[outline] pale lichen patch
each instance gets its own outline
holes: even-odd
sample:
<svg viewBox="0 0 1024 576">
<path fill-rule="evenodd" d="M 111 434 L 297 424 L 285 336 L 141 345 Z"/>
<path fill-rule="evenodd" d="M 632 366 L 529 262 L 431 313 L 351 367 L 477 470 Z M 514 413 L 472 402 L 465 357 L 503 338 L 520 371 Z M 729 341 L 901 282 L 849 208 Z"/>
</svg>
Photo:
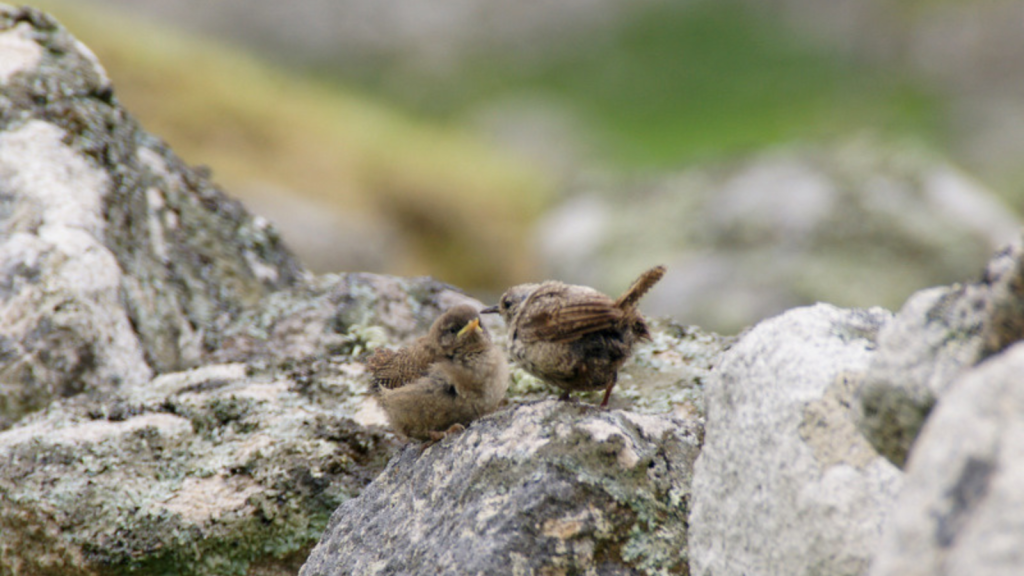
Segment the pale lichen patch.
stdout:
<svg viewBox="0 0 1024 576">
<path fill-rule="evenodd" d="M 152 382 L 146 386 L 133 389 L 131 399 L 135 401 L 143 401 L 148 397 L 161 398 L 183 392 L 187 389 L 197 387 L 212 382 L 228 382 L 240 380 L 246 378 L 246 365 L 241 363 L 210 365 L 184 371 L 166 374 L 154 378 Z"/>
<path fill-rule="evenodd" d="M 202 478 L 191 477 L 186 479 L 175 495 L 165 502 L 156 506 L 178 514 L 190 522 L 200 524 L 220 517 L 226 513 L 242 510 L 248 506 L 247 499 L 260 491 L 260 487 L 250 479 L 243 476 L 233 476 L 228 478 L 219 475 Z"/>
<path fill-rule="evenodd" d="M 245 464 L 256 458 L 262 458 L 269 454 L 273 445 L 273 439 L 269 436 L 265 434 L 256 434 L 244 440 L 235 449 L 234 457 L 239 462 Z"/>
<path fill-rule="evenodd" d="M 154 255 L 158 257 L 162 262 L 167 262 L 169 258 L 170 254 L 167 241 L 165 240 L 163 232 L 165 223 L 161 215 L 166 205 L 163 193 L 157 188 L 151 187 L 146 190 L 146 197 L 149 209 L 147 222 L 149 230 L 149 234 L 153 249 Z"/>
<path fill-rule="evenodd" d="M 812 450 L 815 458 L 823 470 L 843 463 L 862 470 L 881 456 L 858 430 L 849 406 L 853 403 L 858 375 L 844 373 L 839 375 L 820 398 L 806 404 L 803 409 L 803 418 L 799 425 L 800 436 Z"/>
<path fill-rule="evenodd" d="M 383 426 L 388 424 L 386 415 L 377 402 L 371 396 L 365 396 L 359 403 L 353 418 L 356 422 L 364 426 L 378 425 Z"/>
<path fill-rule="evenodd" d="M 639 462 L 640 458 L 635 449 L 632 439 L 625 435 L 620 427 L 600 419 L 591 419 L 577 425 L 577 427 L 586 431 L 592 437 L 595 442 L 602 443 L 608 442 L 616 438 L 620 445 L 615 453 L 618 464 L 624 469 L 632 469 Z"/>
<path fill-rule="evenodd" d="M 123 421 L 93 420 L 76 423 L 56 429 L 42 421 L 36 422 L 0 433 L 0 451 L 4 448 L 12 448 L 34 439 L 51 445 L 99 444 L 150 427 L 166 437 L 172 437 L 190 433 L 191 426 L 188 420 L 171 414 L 161 413 L 147 413 Z"/>
<path fill-rule="evenodd" d="M 552 537 L 564 540 L 571 538 L 580 532 L 584 525 L 583 521 L 577 518 L 558 518 L 546 520 L 542 526 L 541 531 L 544 536 Z"/>
<path fill-rule="evenodd" d="M 42 58 L 42 48 L 32 37 L 32 27 L 27 23 L 21 23 L 0 33 L 0 52 L 3 56 L 0 60 L 0 83 L 5 83 L 16 73 L 36 67 Z"/>
<path fill-rule="evenodd" d="M 95 420 L 75 425 L 62 429 L 56 434 L 50 437 L 65 443 L 98 443 L 109 441 L 112 437 L 130 434 L 146 428 L 152 428 L 163 436 L 172 437 L 191 433 L 191 425 L 188 420 L 172 414 L 160 413 L 147 413 L 122 421 Z"/>
<path fill-rule="evenodd" d="M 665 434 L 670 432 L 677 428 L 676 424 L 671 420 L 663 417 L 659 417 L 628 411 L 620 411 L 617 413 L 636 426 L 645 439 L 652 440 L 660 440 Z"/>
<path fill-rule="evenodd" d="M 33 203 L 33 213 L 38 214 L 44 225 L 76 227 L 98 236 L 102 235 L 104 226 L 102 207 L 102 200 L 109 186 L 109 179 L 105 173 L 89 163 L 81 153 L 63 143 L 67 133 L 53 124 L 39 120 L 32 120 L 17 129 L 9 129 L 0 135 L 0 170 L 7 187 L 12 188 L 23 201 Z"/>
<path fill-rule="evenodd" d="M 244 386 L 232 391 L 232 395 L 241 398 L 245 398 L 261 402 L 273 402 L 279 399 L 283 395 L 288 393 L 290 384 L 288 381 L 277 381 L 273 382 L 251 382 Z"/>
</svg>

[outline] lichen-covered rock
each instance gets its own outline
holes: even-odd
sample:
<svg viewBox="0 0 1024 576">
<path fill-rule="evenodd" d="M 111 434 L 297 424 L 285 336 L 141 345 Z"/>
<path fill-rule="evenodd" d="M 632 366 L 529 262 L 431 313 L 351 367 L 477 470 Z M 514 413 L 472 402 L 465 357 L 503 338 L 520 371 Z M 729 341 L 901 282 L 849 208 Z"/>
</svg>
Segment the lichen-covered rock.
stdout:
<svg viewBox="0 0 1024 576">
<path fill-rule="evenodd" d="M 690 497 L 691 466 L 699 450 L 699 425 L 692 420 L 619 411 L 603 411 L 586 404 L 549 400 L 517 406 L 474 422 L 466 432 L 424 450 L 409 445 L 361 495 L 340 507 L 300 573 L 306 576 L 369 574 L 431 574 L 448 575 L 505 574 L 687 574 L 686 516 Z"/>
<path fill-rule="evenodd" d="M 878 351 L 873 357 L 858 396 L 859 426 L 875 447 L 895 464 L 902 466 L 920 429 L 935 402 L 959 374 L 1024 337 L 1024 248 L 1018 243 L 1003 250 L 990 262 L 982 279 L 973 283 L 928 289 L 914 294 L 890 323 L 881 330 L 878 340 Z"/>
<path fill-rule="evenodd" d="M 213 365 L 158 377 L 151 382 L 125 388 L 100 402 L 83 396 L 55 403 L 0 435 L 0 572 L 7 574 L 93 575 L 134 573 L 219 575 L 244 573 L 248 567 L 291 556 L 278 573 L 294 573 L 305 551 L 318 537 L 332 511 L 347 498 L 357 493 L 383 468 L 395 442 L 380 430 L 366 429 L 345 415 L 355 412 L 345 407 L 361 398 L 360 365 L 341 359 L 317 366 L 315 386 L 285 370 L 254 373 L 243 364 Z"/>
<path fill-rule="evenodd" d="M 429 279 L 400 279 L 364 274 L 326 276 L 274 295 L 271 302 L 242 316 L 226 334 L 220 353 L 229 364 L 208 364 L 190 371 L 164 374 L 149 381 L 123 384 L 113 392 L 85 394 L 53 403 L 0 434 L 0 574 L 119 574 L 131 572 L 218 575 L 269 565 L 264 574 L 294 574 L 337 506 L 361 490 L 384 466 L 397 444 L 393 435 L 381 428 L 379 411 L 367 394 L 368 384 L 360 358 L 366 348 L 385 343 L 396 345 L 427 327 L 440 310 L 469 298 Z"/>
<path fill-rule="evenodd" d="M 734 340 L 690 326 L 684 326 L 667 319 L 650 320 L 652 340 L 635 346 L 633 357 L 622 367 L 609 406 L 647 414 L 673 413 L 683 417 L 703 417 L 705 409 L 703 387 L 722 354 Z M 510 400 L 514 402 L 527 402 L 560 395 L 563 391 L 532 376 L 512 363 L 512 384 L 509 391 Z M 604 390 L 587 393 L 575 393 L 581 399 L 595 404 L 600 403 Z M 496 342 L 505 347 L 506 333 L 501 322 L 495 328 Z M 485 314 L 485 318 L 495 318 Z"/>
<path fill-rule="evenodd" d="M 468 297 L 436 281 L 359 274 L 312 277 L 294 260 L 267 224 L 216 190 L 203 173 L 185 166 L 158 140 L 142 131 L 117 103 L 106 75 L 87 49 L 46 16 L 33 9 L 0 5 L 0 323 L 0 466 L 0 574 L 111 574 L 136 573 L 218 575 L 259 569 L 265 574 L 294 573 L 338 504 L 361 490 L 382 468 L 393 449 L 394 437 L 371 424 L 378 420 L 366 395 L 359 354 L 374 345 L 401 343 L 429 325 L 440 311 Z"/>
<path fill-rule="evenodd" d="M 270 294 L 257 305 L 242 312 L 233 323 L 211 338 L 217 345 L 208 358 L 219 362 L 261 359 L 285 360 L 326 353 L 358 355 L 384 344 L 399 345 L 423 334 L 442 311 L 459 304 L 469 304 L 480 308 L 482 304 L 452 287 L 427 277 L 403 278 L 364 273 L 348 273 L 311 277 L 295 287 Z M 493 320 L 486 324 L 492 329 L 501 329 Z"/>
<path fill-rule="evenodd" d="M 203 172 L 186 167 L 162 142 L 142 131 L 118 103 L 107 75 L 89 51 L 49 17 L 33 9 L 0 5 L 0 240 L 0 322 L 5 328 L 0 340 L 0 429 L 55 397 L 70 396 L 86 390 L 110 390 L 120 384 L 143 382 L 155 374 L 196 365 L 213 349 L 216 334 L 240 312 L 273 291 L 294 285 L 304 273 L 265 220 L 252 216 L 213 186 Z"/>
<path fill-rule="evenodd" d="M 578 183 L 573 194 L 543 220 L 538 229 L 538 246 L 551 276 L 613 292 L 625 288 L 638 269 L 637 255 L 668 266 L 668 274 L 643 303 L 645 310 L 728 334 L 794 306 L 824 301 L 843 306 L 882 306 L 894 309 L 920 287 L 951 283 L 970 277 L 991 252 L 1013 239 L 1021 224 L 994 194 L 948 163 L 907 145 L 862 137 L 831 146 L 795 146 L 764 152 L 740 162 L 629 181 L 611 179 Z"/>
<path fill-rule="evenodd" d="M 706 386 L 707 420 L 704 446 L 695 466 L 690 529 L 691 572 L 696 576 L 719 576 L 759 574 L 806 574 L 857 575 L 865 572 L 875 550 L 884 518 L 901 485 L 901 472 L 878 454 L 857 431 L 850 407 L 856 387 L 856 374 L 868 366 L 879 330 L 891 321 L 891 314 L 880 309 L 842 310 L 826 305 L 793 310 L 761 323 L 742 335 L 724 355 Z"/>
<path fill-rule="evenodd" d="M 962 574 L 981 576 L 1010 576 L 1024 573 L 1024 471 L 1024 344 L 1017 344 L 964 373 L 953 381 L 924 426 L 907 462 L 905 486 L 890 517 L 871 574 L 875 576 L 938 576 Z"/>
</svg>

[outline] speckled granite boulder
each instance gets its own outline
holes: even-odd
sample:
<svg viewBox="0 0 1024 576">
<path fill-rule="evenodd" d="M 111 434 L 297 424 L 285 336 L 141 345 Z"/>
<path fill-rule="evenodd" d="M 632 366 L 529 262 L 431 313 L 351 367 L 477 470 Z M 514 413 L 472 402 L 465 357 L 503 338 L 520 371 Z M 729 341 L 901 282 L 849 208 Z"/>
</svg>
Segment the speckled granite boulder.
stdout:
<svg viewBox="0 0 1024 576">
<path fill-rule="evenodd" d="M 395 345 L 425 329 L 442 308 L 467 298 L 431 280 L 411 280 L 357 274 L 325 276 L 274 294 L 266 305 L 240 317 L 225 334 L 218 355 L 235 363 L 212 363 L 187 371 L 167 373 L 139 383 L 124 383 L 113 391 L 88 393 L 56 401 L 0 433 L 0 573 L 80 575 L 136 573 L 214 575 L 260 570 L 260 574 L 294 574 L 338 505 L 356 494 L 381 471 L 398 444 L 366 393 L 368 384 L 360 358 L 367 347 L 384 343 Z"/>
<path fill-rule="evenodd" d="M 0 574 L 224 574 L 258 570 L 293 575 L 338 503 L 360 491 L 382 468 L 394 449 L 394 439 L 375 423 L 357 356 L 374 344 L 399 344 L 423 331 L 441 310 L 468 297 L 435 281 L 356 274 L 313 277 L 284 249 L 270 225 L 218 191 L 203 172 L 186 167 L 162 142 L 142 131 L 118 103 L 105 73 L 88 50 L 45 15 L 31 9 L 0 5 L 0 323 L 0 459 Z"/>
<path fill-rule="evenodd" d="M 518 406 L 475 422 L 465 433 L 424 450 L 410 445 L 358 498 L 346 502 L 334 515 L 324 535 L 300 573 L 304 576 L 336 576 L 358 574 L 427 574 L 450 575 L 502 574 L 687 574 L 686 517 L 690 495 L 691 466 L 698 453 L 700 426 L 684 419 L 596 409 L 592 405 L 548 400 Z"/>
<path fill-rule="evenodd" d="M 270 226 L 221 193 L 201 172 L 185 166 L 163 143 L 141 130 L 118 102 L 105 72 L 89 51 L 50 18 L 34 10 L 0 6 L 0 212 L 0 322 L 5 328 L 0 340 L 0 429 L 53 398 L 145 381 L 156 373 L 197 365 L 215 344 L 208 340 L 242 310 L 274 291 L 297 284 L 303 269 L 283 246 Z"/>
<path fill-rule="evenodd" d="M 894 318 L 879 334 L 878 348 L 864 377 L 864 383 L 858 394 L 858 415 L 860 428 L 879 451 L 897 465 L 902 466 L 921 427 L 935 403 L 961 373 L 1024 337 L 1024 249 L 1019 242 L 1001 251 L 991 260 L 980 280 L 968 284 L 926 289 L 913 295 Z"/>
<path fill-rule="evenodd" d="M 871 572 L 872 576 L 940 576 L 966 574 L 981 576 L 1009 576 L 1024 573 L 1024 458 L 1024 345 L 1019 343 L 962 374 L 951 383 L 922 430 L 906 465 L 906 485 L 892 513 Z"/>
<path fill-rule="evenodd" d="M 286 371 L 249 374 L 244 364 L 212 365 L 160 377 L 97 402 L 82 397 L 58 402 L 0 435 L 0 572 L 7 574 L 95 575 L 100 574 L 238 574 L 263 566 L 278 566 L 277 574 L 293 573 L 337 505 L 363 488 L 384 466 L 394 444 L 381 430 L 369 431 L 338 411 L 338 404 L 357 396 L 351 365 L 343 361 L 317 370 L 316 387 Z"/>
<path fill-rule="evenodd" d="M 707 426 L 704 446 L 695 466 L 690 521 L 691 572 L 696 576 L 719 576 L 763 574 L 804 574 L 857 575 L 865 573 L 873 556 L 884 520 L 903 482 L 900 471 L 872 448 L 857 430 L 851 406 L 859 377 L 873 356 L 877 334 L 891 319 L 891 313 L 880 309 L 845 310 L 821 304 L 812 307 L 795 309 L 760 323 L 742 335 L 723 356 L 707 385 Z"/>
</svg>

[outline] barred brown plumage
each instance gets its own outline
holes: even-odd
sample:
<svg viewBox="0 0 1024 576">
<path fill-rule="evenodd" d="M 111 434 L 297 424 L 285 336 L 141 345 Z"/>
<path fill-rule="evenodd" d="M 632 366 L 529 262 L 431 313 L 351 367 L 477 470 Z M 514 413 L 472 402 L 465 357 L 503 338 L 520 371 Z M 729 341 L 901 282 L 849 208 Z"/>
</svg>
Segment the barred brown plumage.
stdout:
<svg viewBox="0 0 1024 576">
<path fill-rule="evenodd" d="M 513 360 L 531 374 L 565 390 L 563 400 L 573 391 L 587 391 L 605 388 L 605 394 L 601 406 L 606 406 L 617 378 L 618 370 L 629 356 L 635 343 L 651 337 L 646 322 L 637 309 L 638 300 L 664 276 L 665 269 L 662 265 L 646 270 L 616 301 L 593 288 L 554 281 L 514 286 L 503 294 L 498 305 L 484 309 L 480 313 L 500 313 L 509 329 L 509 354 Z"/>
</svg>

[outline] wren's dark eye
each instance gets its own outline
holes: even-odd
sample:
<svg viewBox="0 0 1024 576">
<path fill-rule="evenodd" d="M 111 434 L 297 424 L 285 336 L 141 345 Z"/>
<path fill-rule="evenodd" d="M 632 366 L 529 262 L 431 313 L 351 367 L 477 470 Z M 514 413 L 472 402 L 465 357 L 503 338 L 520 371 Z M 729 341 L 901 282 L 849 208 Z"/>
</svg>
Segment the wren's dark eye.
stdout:
<svg viewBox="0 0 1024 576">
<path fill-rule="evenodd" d="M 452 325 L 447 328 L 446 332 L 450 334 L 456 334 L 459 332 L 460 328 L 456 325 Z"/>
</svg>

